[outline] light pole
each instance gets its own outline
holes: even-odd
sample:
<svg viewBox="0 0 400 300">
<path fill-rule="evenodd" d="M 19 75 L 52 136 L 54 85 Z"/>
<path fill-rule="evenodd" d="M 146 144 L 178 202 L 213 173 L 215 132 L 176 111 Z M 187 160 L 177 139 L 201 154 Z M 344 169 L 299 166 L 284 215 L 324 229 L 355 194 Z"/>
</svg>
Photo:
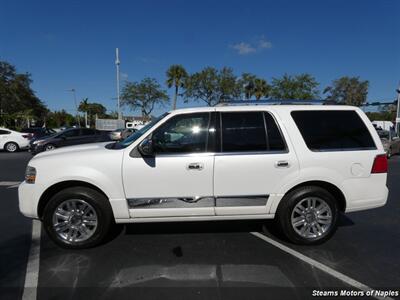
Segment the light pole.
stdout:
<svg viewBox="0 0 400 300">
<path fill-rule="evenodd" d="M 116 68 L 117 88 L 117 105 L 118 115 L 118 119 L 120 119 L 122 118 L 121 114 L 120 105 L 120 72 L 119 68 L 120 64 L 119 55 L 119 50 L 120 49 L 116 48 L 116 58 L 115 62 Z"/>
<path fill-rule="evenodd" d="M 400 84 L 399 82 L 399 86 L 396 90 L 397 94 L 397 105 L 396 122 L 396 132 L 397 136 L 399 135 L 399 131 L 400 115 Z"/>
<path fill-rule="evenodd" d="M 76 90 L 73 88 L 69 90 L 66 90 L 72 92 L 74 100 L 74 103 L 76 111 L 76 116 L 78 123 L 78 127 L 80 127 L 80 117 L 78 113 L 78 108 L 76 96 Z"/>
</svg>

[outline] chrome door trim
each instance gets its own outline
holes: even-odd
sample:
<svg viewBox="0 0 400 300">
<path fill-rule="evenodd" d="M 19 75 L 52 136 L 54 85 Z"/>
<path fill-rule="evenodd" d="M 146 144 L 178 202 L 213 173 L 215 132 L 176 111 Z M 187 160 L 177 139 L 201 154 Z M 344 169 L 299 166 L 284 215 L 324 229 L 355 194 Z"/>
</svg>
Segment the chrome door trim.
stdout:
<svg viewBox="0 0 400 300">
<path fill-rule="evenodd" d="M 135 198 L 127 199 L 129 209 L 141 209 L 164 208 L 193 208 L 216 207 L 229 207 L 252 206 L 265 206 L 269 198 L 269 195 L 248 195 L 244 196 L 224 196 L 220 197 L 206 196 L 184 197 L 163 197 Z"/>
<path fill-rule="evenodd" d="M 192 208 L 211 207 L 215 207 L 215 198 L 212 196 L 198 196 L 194 197 L 178 197 L 146 198 L 136 198 L 128 199 L 128 207 L 131 209 L 140 209 L 163 208 Z"/>
<path fill-rule="evenodd" d="M 248 206 L 265 206 L 267 203 L 269 196 L 267 195 L 253 195 L 249 196 L 230 196 L 216 197 L 216 207 L 229 207 Z"/>
</svg>

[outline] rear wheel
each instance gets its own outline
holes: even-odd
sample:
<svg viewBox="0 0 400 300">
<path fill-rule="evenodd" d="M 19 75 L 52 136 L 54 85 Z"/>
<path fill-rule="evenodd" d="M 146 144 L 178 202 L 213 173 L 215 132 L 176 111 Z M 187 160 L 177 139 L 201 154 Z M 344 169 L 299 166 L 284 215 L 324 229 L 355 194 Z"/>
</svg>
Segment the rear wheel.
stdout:
<svg viewBox="0 0 400 300">
<path fill-rule="evenodd" d="M 305 244 L 309 245 L 322 243 L 331 237 L 335 231 L 337 226 L 337 222 L 338 210 L 335 198 L 329 192 L 322 188 L 313 186 L 307 186 L 296 189 L 288 194 L 282 199 L 277 211 L 276 221 L 283 234 L 292 242 L 298 244 Z"/>
<path fill-rule="evenodd" d="M 11 152 L 15 152 L 19 150 L 18 144 L 14 142 L 9 142 L 5 144 L 4 149 L 8 152 L 13 153 Z"/>
<path fill-rule="evenodd" d="M 61 191 L 52 197 L 45 207 L 43 215 L 43 221 L 46 232 L 55 243 L 64 248 L 75 249 L 89 248 L 98 245 L 103 241 L 114 224 L 114 220 L 110 204 L 105 196 L 97 191 L 84 187 L 72 187 Z"/>
</svg>

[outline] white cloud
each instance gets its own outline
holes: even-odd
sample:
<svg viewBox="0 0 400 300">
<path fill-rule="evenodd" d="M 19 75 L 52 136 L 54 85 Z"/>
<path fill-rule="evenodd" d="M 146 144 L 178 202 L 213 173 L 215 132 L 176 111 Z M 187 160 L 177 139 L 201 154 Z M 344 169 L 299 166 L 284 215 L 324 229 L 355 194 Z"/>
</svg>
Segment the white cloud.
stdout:
<svg viewBox="0 0 400 300">
<path fill-rule="evenodd" d="M 253 47 L 249 44 L 244 42 L 242 42 L 232 45 L 232 48 L 236 50 L 240 55 L 245 55 L 256 52 L 257 50 L 257 49 Z"/>
<path fill-rule="evenodd" d="M 264 49 L 268 49 L 272 48 L 272 44 L 270 41 L 266 40 L 264 36 L 259 37 L 255 42 L 251 43 L 245 42 L 241 42 L 231 45 L 232 49 L 236 50 L 237 54 L 242 55 L 246 55 L 254 53 L 263 51 Z"/>
<path fill-rule="evenodd" d="M 269 41 L 267 41 L 263 36 L 259 41 L 258 45 L 260 49 L 268 49 L 272 47 L 272 43 Z"/>
<path fill-rule="evenodd" d="M 122 71 L 120 75 L 123 80 L 127 80 L 128 78 L 128 74 L 123 72 Z"/>
</svg>

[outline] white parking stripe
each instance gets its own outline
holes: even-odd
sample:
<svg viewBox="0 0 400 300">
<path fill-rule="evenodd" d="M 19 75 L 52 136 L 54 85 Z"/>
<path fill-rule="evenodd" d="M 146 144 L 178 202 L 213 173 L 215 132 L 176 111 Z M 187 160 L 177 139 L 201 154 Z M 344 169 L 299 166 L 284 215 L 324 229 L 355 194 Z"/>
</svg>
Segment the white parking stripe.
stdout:
<svg viewBox="0 0 400 300">
<path fill-rule="evenodd" d="M 39 270 L 40 248 L 41 223 L 39 220 L 38 220 L 32 220 L 32 240 L 29 255 L 26 273 L 25 280 L 24 289 L 23 293 L 22 300 L 36 300 L 37 294 L 37 290 Z"/>
<path fill-rule="evenodd" d="M 368 286 L 353 279 L 319 262 L 300 253 L 262 234 L 258 232 L 251 232 L 249 233 L 267 242 L 276 247 L 293 256 L 328 274 L 353 287 L 357 288 L 357 289 L 365 292 L 375 290 Z M 374 298 L 379 299 L 394 300 L 393 298 L 387 297 L 371 296 Z"/>
<path fill-rule="evenodd" d="M 0 186 L 15 186 L 15 185 L 17 186 L 22 182 L 18 181 L 0 181 Z"/>
</svg>

